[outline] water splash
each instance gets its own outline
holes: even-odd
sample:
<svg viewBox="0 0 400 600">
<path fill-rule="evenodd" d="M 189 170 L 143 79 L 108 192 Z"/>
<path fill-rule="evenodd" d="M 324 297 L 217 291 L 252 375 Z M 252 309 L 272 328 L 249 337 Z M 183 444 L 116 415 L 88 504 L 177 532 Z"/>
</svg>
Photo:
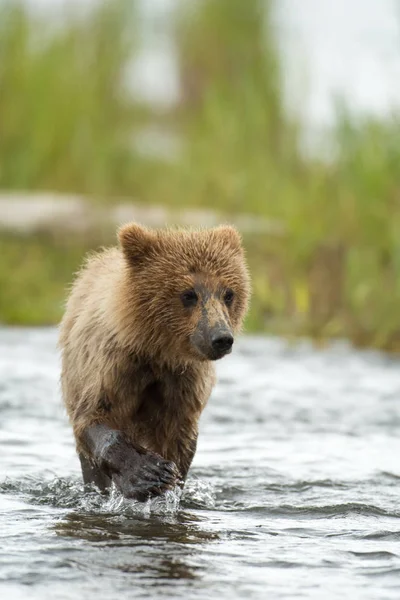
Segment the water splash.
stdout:
<svg viewBox="0 0 400 600">
<path fill-rule="evenodd" d="M 210 509 L 215 508 L 216 502 L 216 491 L 214 486 L 210 482 L 199 479 L 195 477 L 191 477 L 186 483 L 182 495 L 182 504 L 187 508 Z"/>
<path fill-rule="evenodd" d="M 95 486 L 85 486 L 81 480 L 62 478 L 55 478 L 48 481 L 35 477 L 26 477 L 19 480 L 13 480 L 7 477 L 0 485 L 0 493 L 21 497 L 31 504 L 52 506 L 50 507 L 74 509 L 84 512 L 147 517 L 154 515 L 173 515 L 177 514 L 181 506 L 194 508 L 213 508 L 215 504 L 215 496 L 212 486 L 206 482 L 198 479 L 189 479 L 183 491 L 178 486 L 159 497 L 152 498 L 144 502 L 124 498 L 113 485 L 109 495 L 101 494 Z"/>
<path fill-rule="evenodd" d="M 133 500 L 124 498 L 120 492 L 113 486 L 110 495 L 104 502 L 102 506 L 102 512 L 122 514 L 127 516 L 138 515 L 149 518 L 152 515 L 162 515 L 164 516 L 176 514 L 179 510 L 182 493 L 181 489 L 177 487 L 173 490 L 169 490 L 161 496 L 149 499 L 145 502 L 140 502 Z"/>
</svg>

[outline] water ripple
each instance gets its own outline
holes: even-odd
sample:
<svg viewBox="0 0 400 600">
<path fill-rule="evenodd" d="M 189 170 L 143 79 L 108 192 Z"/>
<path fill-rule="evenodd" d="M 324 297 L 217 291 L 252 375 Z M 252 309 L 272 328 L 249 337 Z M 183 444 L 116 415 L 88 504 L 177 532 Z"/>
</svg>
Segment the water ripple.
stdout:
<svg viewBox="0 0 400 600">
<path fill-rule="evenodd" d="M 218 363 L 219 383 L 202 418 L 197 455 L 184 491 L 177 490 L 143 504 L 123 499 L 115 490 L 108 497 L 82 484 L 71 431 L 62 407 L 59 392 L 59 362 L 55 349 L 55 330 L 0 329 L 0 439 L 1 443 L 0 516 L 0 584 L 4 597 L 28 600 L 72 600 L 78 597 L 165 599 L 198 599 L 218 597 L 262 599 L 308 598 L 382 600 L 397 598 L 400 581 L 400 495 L 399 491 L 400 421 L 400 367 L 398 359 L 376 352 L 358 352 L 341 343 L 317 351 L 307 342 L 288 347 L 283 340 L 250 336 L 239 341 L 232 356 Z"/>
</svg>

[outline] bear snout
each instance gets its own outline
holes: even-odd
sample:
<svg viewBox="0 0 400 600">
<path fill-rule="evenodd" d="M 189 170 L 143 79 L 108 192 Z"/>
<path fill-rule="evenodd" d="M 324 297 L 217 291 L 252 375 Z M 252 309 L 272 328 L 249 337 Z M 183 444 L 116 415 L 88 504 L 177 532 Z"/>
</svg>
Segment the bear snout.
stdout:
<svg viewBox="0 0 400 600">
<path fill-rule="evenodd" d="M 220 326 L 216 326 L 211 329 L 199 326 L 191 338 L 191 343 L 197 351 L 205 358 L 209 360 L 218 360 L 231 352 L 234 341 L 234 338 L 231 331 L 224 324 Z"/>
<path fill-rule="evenodd" d="M 218 331 L 211 336 L 211 343 L 212 349 L 216 356 L 219 358 L 231 352 L 234 340 L 233 336 L 230 332 L 224 331 Z"/>
</svg>

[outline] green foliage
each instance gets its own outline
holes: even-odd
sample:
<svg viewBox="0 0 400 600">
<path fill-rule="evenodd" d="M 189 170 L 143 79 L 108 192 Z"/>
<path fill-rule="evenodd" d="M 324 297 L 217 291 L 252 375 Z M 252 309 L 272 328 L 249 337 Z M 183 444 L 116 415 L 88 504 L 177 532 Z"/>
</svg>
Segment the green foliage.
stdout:
<svg viewBox="0 0 400 600">
<path fill-rule="evenodd" d="M 142 120 L 143 109 L 132 103 L 124 88 L 124 76 L 136 49 L 137 35 L 135 28 L 136 1 L 122 0 L 101 3 L 85 14 L 65 13 L 62 27 L 43 18 L 33 18 L 26 7 L 17 0 L 0 3 L 0 186 L 4 188 L 50 189 L 107 194 L 128 190 L 135 191 L 135 170 L 132 166 L 137 157 L 132 147 L 132 138 L 137 122 Z"/>
<path fill-rule="evenodd" d="M 62 316 L 63 308 L 68 286 L 72 279 L 73 273 L 77 271 L 82 261 L 83 256 L 90 246 L 89 242 L 78 240 L 57 239 L 54 235 L 22 236 L 4 234 L 0 235 L 0 322 L 9 324 L 28 325 L 56 324 Z"/>
<path fill-rule="evenodd" d="M 275 214 L 276 197 L 290 187 L 290 175 L 300 164 L 297 127 L 289 121 L 284 113 L 281 80 L 281 70 L 271 26 L 271 3 L 267 0 L 205 0 L 201 2 L 185 4 L 177 26 L 180 71 L 183 91 L 180 114 L 185 135 L 185 151 L 179 173 L 194 202 L 212 206 L 217 204 L 228 211 L 246 210 L 271 216 Z"/>
<path fill-rule="evenodd" d="M 19 2 L 0 2 L 0 186 L 7 189 L 50 189 L 106 196 L 130 195 L 143 201 L 179 206 L 208 206 L 223 211 L 227 216 L 249 212 L 282 223 L 280 231 L 246 235 L 245 241 L 252 274 L 254 293 L 247 329 L 291 335 L 306 334 L 318 338 L 346 336 L 358 343 L 400 350 L 398 307 L 400 303 L 400 120 L 394 116 L 384 120 L 360 119 L 340 110 L 333 138 L 334 155 L 329 162 L 305 156 L 301 149 L 301 126 L 289 119 L 284 107 L 281 66 L 274 33 L 272 0 L 192 0 L 178 4 L 173 33 L 182 90 L 180 103 L 163 114 L 142 105 L 123 88 L 128 68 L 137 50 L 141 23 L 134 0 L 102 1 L 85 13 L 66 15 L 61 28 L 33 18 Z M 0 321 L 17 323 L 55 322 L 61 313 L 65 287 L 89 244 L 73 240 L 61 242 L 50 238 L 13 238 L 0 235 Z M 183 149 L 170 161 L 139 153 L 138 137 L 148 125 L 163 135 L 173 132 Z"/>
</svg>

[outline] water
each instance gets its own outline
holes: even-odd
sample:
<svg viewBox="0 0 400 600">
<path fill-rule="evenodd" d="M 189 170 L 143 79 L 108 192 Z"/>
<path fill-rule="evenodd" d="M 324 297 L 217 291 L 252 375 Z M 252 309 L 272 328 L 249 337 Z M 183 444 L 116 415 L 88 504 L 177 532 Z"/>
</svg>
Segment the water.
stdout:
<svg viewBox="0 0 400 600">
<path fill-rule="evenodd" d="M 172 492 L 166 498 L 142 505 L 122 500 L 117 494 L 105 499 L 94 490 L 84 495 L 70 429 L 60 401 L 58 358 L 55 349 L 55 330 L 0 329 L 0 466 L 0 590 L 1 598 L 31 600 L 91 598 L 175 598 L 190 599 L 237 598 L 396 599 L 400 598 L 400 370 L 398 360 L 375 352 L 357 352 L 342 344 L 320 351 L 304 343 L 290 349 L 283 341 L 264 338 L 245 338 L 239 341 L 233 355 L 218 363 L 219 383 L 202 419 L 198 450 L 183 498 Z"/>
</svg>

